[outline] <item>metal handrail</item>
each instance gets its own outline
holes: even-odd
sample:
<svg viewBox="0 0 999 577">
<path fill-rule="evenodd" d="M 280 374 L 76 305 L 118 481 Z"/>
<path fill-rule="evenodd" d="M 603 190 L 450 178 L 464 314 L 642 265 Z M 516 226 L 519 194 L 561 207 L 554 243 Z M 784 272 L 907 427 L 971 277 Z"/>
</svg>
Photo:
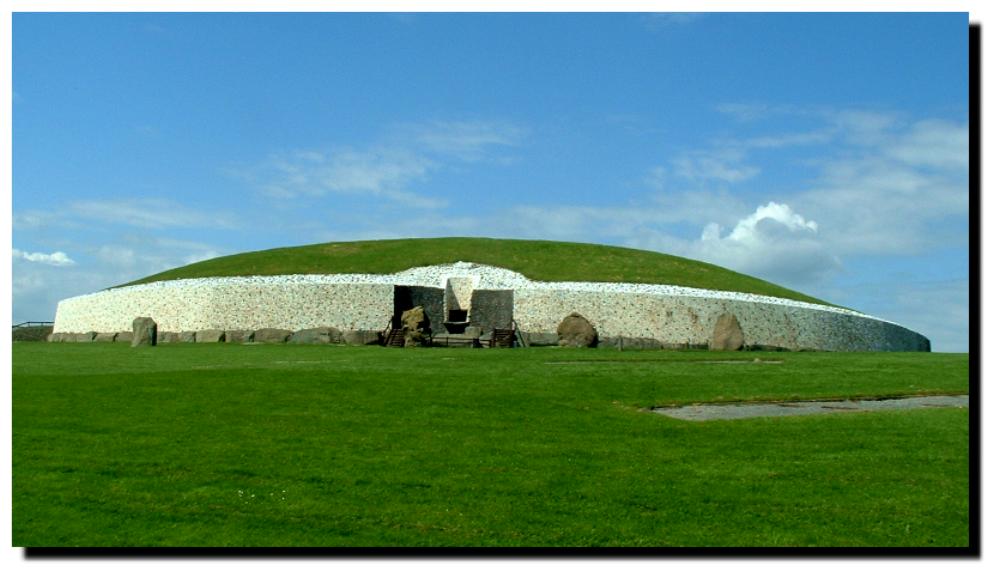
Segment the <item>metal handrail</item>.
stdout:
<svg viewBox="0 0 999 577">
<path fill-rule="evenodd" d="M 53 326 L 55 321 L 26 321 L 21 323 L 12 325 L 12 328 L 16 328 L 38 326 Z"/>
</svg>

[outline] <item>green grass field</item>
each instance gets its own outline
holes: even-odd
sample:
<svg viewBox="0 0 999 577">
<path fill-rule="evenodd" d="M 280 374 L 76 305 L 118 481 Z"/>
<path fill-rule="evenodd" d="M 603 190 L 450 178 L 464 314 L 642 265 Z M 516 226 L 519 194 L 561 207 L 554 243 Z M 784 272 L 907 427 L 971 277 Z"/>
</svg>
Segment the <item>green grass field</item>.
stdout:
<svg viewBox="0 0 999 577">
<path fill-rule="evenodd" d="M 466 261 L 512 269 L 536 281 L 578 281 L 665 284 L 758 294 L 821 304 L 829 303 L 766 281 L 707 263 L 650 251 L 600 245 L 564 242 L 475 238 L 422 238 L 328 243 L 244 253 L 216 258 L 165 271 L 130 283 L 139 284 L 156 281 L 192 278 L 258 275 L 361 273 L 373 274 L 398 272 L 414 267 Z"/>
<path fill-rule="evenodd" d="M 642 410 L 647 407 L 695 402 L 830 398 L 868 398 L 968 391 L 968 356 L 961 354 L 734 353 L 536 349 L 486 350 L 272 345 L 176 344 L 140 349 L 114 344 L 13 343 L 13 546 L 570 546 L 967 546 L 969 542 L 969 426 L 967 409 L 944 409 L 706 422 L 677 421 Z M 717 364 L 703 361 L 781 359 L 783 364 Z"/>
</svg>

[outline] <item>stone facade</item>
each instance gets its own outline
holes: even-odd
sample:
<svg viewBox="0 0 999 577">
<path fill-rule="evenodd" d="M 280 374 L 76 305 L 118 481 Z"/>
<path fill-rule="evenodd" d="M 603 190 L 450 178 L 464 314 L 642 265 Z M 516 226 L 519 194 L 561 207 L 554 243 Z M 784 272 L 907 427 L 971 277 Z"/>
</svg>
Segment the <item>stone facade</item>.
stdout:
<svg viewBox="0 0 999 577">
<path fill-rule="evenodd" d="M 641 348 L 653 348 L 651 342 L 670 349 L 708 348 L 719 317 L 732 314 L 739 323 L 746 349 L 877 351 L 929 350 L 929 341 L 920 334 L 890 322 L 845 309 L 757 295 L 669 286 L 618 283 L 534 282 L 513 271 L 466 262 L 412 269 L 391 275 L 300 275 L 277 277 L 243 277 L 168 281 L 108 290 L 61 301 L 57 309 L 54 333 L 88 334 L 121 332 L 131 329 L 131 320 L 142 315 L 155 318 L 161 330 L 174 332 L 213 331 L 253 331 L 264 327 L 294 331 L 325 326 L 350 335 L 349 341 L 368 342 L 403 310 L 419 305 L 425 308 L 435 334 L 443 332 L 441 324 L 450 305 L 469 309 L 469 321 L 487 331 L 506 322 L 507 310 L 523 333 L 538 336 L 533 341 L 548 344 L 542 335 L 553 335 L 563 318 L 574 312 L 590 320 L 601 341 L 613 346 L 641 343 Z"/>
</svg>

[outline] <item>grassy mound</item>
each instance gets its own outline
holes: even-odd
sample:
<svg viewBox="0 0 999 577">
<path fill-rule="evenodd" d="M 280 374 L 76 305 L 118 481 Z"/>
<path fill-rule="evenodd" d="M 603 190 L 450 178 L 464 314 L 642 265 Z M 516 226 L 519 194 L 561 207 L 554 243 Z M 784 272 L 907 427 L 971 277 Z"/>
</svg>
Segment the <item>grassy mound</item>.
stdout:
<svg viewBox="0 0 999 577">
<path fill-rule="evenodd" d="M 743 292 L 822 304 L 829 303 L 766 281 L 706 263 L 650 251 L 583 243 L 477 238 L 421 238 L 328 243 L 266 250 L 221 257 L 162 272 L 130 283 L 137 284 L 176 279 L 235 276 L 302 274 L 341 274 L 352 273 L 385 274 L 399 272 L 413 267 L 443 264 L 459 261 L 472 262 L 511 269 L 537 281 L 574 281 L 667 284 L 715 290 Z"/>
</svg>

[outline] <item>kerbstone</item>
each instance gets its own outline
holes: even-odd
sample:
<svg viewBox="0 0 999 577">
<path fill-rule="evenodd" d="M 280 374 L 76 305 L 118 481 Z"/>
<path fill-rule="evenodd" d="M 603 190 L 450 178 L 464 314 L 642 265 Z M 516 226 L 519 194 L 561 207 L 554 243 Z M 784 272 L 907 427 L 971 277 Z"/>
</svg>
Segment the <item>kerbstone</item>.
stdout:
<svg viewBox="0 0 999 577">
<path fill-rule="evenodd" d="M 343 332 L 343 341 L 345 344 L 358 346 L 361 345 L 376 345 L 380 343 L 380 338 L 379 331 L 375 330 L 352 330 Z"/>
<path fill-rule="evenodd" d="M 227 343 L 244 343 L 250 341 L 251 332 L 243 330 L 230 330 L 225 331 L 224 341 Z"/>
<path fill-rule="evenodd" d="M 215 343 L 222 342 L 225 337 L 225 331 L 210 329 L 196 331 L 196 342 L 201 343 Z"/>
<path fill-rule="evenodd" d="M 162 331 L 158 333 L 158 343 L 174 343 L 179 342 L 180 336 L 178 332 L 170 331 Z"/>
<path fill-rule="evenodd" d="M 325 344 L 338 343 L 342 342 L 342 332 L 336 329 L 327 327 L 317 327 L 296 331 L 289 337 L 288 342 L 298 344 Z"/>
<path fill-rule="evenodd" d="M 264 328 L 253 332 L 252 338 L 253 342 L 264 343 L 282 343 L 286 342 L 293 332 L 284 329 Z"/>
</svg>

